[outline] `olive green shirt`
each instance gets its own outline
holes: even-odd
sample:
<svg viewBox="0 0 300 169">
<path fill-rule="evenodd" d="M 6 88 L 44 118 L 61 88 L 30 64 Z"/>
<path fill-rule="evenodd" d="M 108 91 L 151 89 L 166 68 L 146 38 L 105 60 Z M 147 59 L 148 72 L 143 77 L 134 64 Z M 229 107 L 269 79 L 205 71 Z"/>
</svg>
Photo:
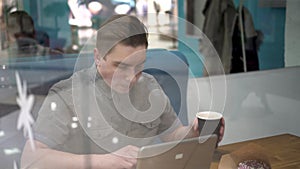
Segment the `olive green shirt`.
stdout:
<svg viewBox="0 0 300 169">
<path fill-rule="evenodd" d="M 144 73 L 137 82 L 130 90 L 129 94 L 119 94 L 111 90 L 98 73 L 94 65 L 93 67 L 79 71 L 73 74 L 71 78 L 59 82 L 52 87 L 41 108 L 36 122 L 34 125 L 34 135 L 35 139 L 47 145 L 51 148 L 62 151 L 81 154 L 90 153 L 106 153 L 114 151 L 128 145 L 141 146 L 149 144 L 158 138 L 173 131 L 180 123 L 172 107 L 168 98 L 164 93 L 157 82 L 151 75 Z"/>
</svg>

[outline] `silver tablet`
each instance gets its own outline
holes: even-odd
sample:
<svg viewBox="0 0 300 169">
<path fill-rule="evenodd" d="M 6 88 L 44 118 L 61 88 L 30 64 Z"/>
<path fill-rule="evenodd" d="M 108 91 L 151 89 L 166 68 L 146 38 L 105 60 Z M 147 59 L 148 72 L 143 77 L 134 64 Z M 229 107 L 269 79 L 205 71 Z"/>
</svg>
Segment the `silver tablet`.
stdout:
<svg viewBox="0 0 300 169">
<path fill-rule="evenodd" d="M 212 158 L 216 145 L 217 139 L 217 135 L 209 135 L 211 136 L 206 136 L 194 138 L 186 139 L 179 141 L 168 142 L 164 143 L 146 146 L 141 148 L 138 154 L 137 169 L 209 169 Z"/>
</svg>

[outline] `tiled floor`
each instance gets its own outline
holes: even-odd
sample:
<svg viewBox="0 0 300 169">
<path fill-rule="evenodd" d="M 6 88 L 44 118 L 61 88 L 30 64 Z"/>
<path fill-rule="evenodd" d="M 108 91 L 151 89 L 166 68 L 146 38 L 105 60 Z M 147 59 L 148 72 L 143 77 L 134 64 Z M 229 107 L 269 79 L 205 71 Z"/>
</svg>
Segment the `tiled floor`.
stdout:
<svg viewBox="0 0 300 169">
<path fill-rule="evenodd" d="M 176 33 L 176 28 L 172 29 L 170 26 L 166 25 L 161 25 L 163 26 L 154 26 L 148 27 L 149 35 L 149 48 L 162 48 L 166 49 L 173 50 L 177 48 Z"/>
</svg>

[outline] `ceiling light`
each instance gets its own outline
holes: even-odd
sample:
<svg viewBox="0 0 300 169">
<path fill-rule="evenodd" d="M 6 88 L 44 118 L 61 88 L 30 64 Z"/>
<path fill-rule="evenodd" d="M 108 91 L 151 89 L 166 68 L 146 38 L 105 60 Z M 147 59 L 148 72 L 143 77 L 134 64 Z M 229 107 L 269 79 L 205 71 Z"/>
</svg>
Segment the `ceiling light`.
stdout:
<svg viewBox="0 0 300 169">
<path fill-rule="evenodd" d="M 4 137 L 5 135 L 5 133 L 2 129 L 0 132 L 0 137 Z"/>
<path fill-rule="evenodd" d="M 127 4 L 119 4 L 121 5 L 117 5 L 114 10 L 117 14 L 127 14 L 129 12 L 130 8 L 131 7 Z"/>
<path fill-rule="evenodd" d="M 88 4 L 88 9 L 89 9 L 91 13 L 95 15 L 99 13 L 102 8 L 102 4 L 101 3 L 96 1 L 93 1 Z"/>
</svg>

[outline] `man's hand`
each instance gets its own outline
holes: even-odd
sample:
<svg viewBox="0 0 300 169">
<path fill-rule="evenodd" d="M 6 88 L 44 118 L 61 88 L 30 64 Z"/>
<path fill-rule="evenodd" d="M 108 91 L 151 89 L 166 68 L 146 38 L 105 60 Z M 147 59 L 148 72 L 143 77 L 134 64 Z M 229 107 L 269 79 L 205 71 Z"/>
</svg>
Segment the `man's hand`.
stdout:
<svg viewBox="0 0 300 169">
<path fill-rule="evenodd" d="M 137 160 L 137 156 L 139 148 L 134 146 L 127 146 L 123 148 L 109 154 L 104 155 L 104 159 L 102 159 L 98 161 L 96 161 L 100 167 L 101 168 L 120 169 L 134 169 L 136 166 Z"/>
<path fill-rule="evenodd" d="M 137 161 L 137 156 L 139 148 L 132 146 L 127 146 L 116 151 L 108 154 L 73 154 L 55 150 L 51 149 L 45 144 L 35 140 L 36 150 L 34 151 L 31 149 L 29 140 L 27 141 L 24 148 L 21 161 L 22 168 L 41 168 L 46 169 L 65 168 L 80 169 L 84 168 L 101 169 L 135 169 Z"/>
<path fill-rule="evenodd" d="M 221 119 L 221 124 L 219 132 L 219 136 L 218 143 L 223 139 L 225 128 L 225 121 L 223 117 Z M 198 124 L 198 120 L 199 119 L 195 118 L 192 124 L 192 127 L 193 131 L 199 133 Z"/>
</svg>

